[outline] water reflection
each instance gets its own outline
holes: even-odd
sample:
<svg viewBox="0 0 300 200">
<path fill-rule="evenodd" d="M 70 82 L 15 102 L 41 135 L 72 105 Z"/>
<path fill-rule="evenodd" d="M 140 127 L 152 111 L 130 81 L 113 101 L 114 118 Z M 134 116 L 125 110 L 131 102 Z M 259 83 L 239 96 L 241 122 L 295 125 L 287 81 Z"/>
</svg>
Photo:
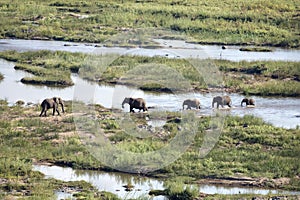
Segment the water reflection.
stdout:
<svg viewBox="0 0 300 200">
<path fill-rule="evenodd" d="M 160 190 L 164 190 L 164 184 L 163 180 L 161 180 L 150 178 L 142 177 L 130 174 L 94 171 L 74 170 L 70 168 L 66 168 L 55 166 L 34 165 L 33 169 L 42 173 L 45 174 L 46 178 L 53 178 L 65 181 L 72 181 L 83 180 L 89 182 L 99 190 L 102 191 L 107 191 L 118 195 L 120 198 L 125 199 L 136 198 L 142 196 L 148 196 L 149 191 L 153 189 Z M 233 187 L 229 187 L 210 185 L 193 185 L 199 188 L 199 192 L 210 194 L 260 194 L 264 195 L 269 194 L 283 194 L 300 195 L 300 192 L 287 191 L 277 190 L 263 189 L 253 188 Z M 126 192 L 123 186 L 129 183 L 134 184 L 134 190 L 130 192 Z M 165 197 L 159 196 L 157 197 L 153 197 L 153 200 L 163 200 Z"/>
<path fill-rule="evenodd" d="M 163 189 L 163 181 L 154 179 L 137 176 L 134 176 L 130 174 L 118 173 L 109 173 L 98 171 L 94 171 L 74 170 L 70 168 L 66 168 L 54 166 L 33 165 L 34 170 L 39 171 L 45 174 L 46 178 L 54 178 L 59 180 L 68 181 L 72 181 L 83 180 L 90 183 L 94 186 L 100 191 L 107 191 L 115 194 L 122 199 L 126 199 L 135 198 L 142 196 L 149 196 L 148 194 L 151 189 Z M 130 183 L 130 184 L 134 185 L 133 191 L 127 192 L 123 186 Z M 160 200 L 165 199 L 162 197 L 157 197 L 153 200 Z"/>
</svg>

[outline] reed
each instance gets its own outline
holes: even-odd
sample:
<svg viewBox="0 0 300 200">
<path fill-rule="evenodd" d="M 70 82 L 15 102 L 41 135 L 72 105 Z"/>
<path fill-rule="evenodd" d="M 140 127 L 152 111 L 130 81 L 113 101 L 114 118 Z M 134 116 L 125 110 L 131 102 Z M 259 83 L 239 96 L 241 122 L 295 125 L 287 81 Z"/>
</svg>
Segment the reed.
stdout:
<svg viewBox="0 0 300 200">
<path fill-rule="evenodd" d="M 38 0 L 34 2 L 27 0 L 20 2 L 12 2 L 8 0 L 3 0 L 0 5 L 0 15 L 1 19 L 0 26 L 0 38 L 46 39 L 85 42 L 102 42 L 106 40 L 110 40 L 113 36 L 126 30 L 135 30 L 141 28 L 149 29 L 153 28 L 158 29 L 163 29 L 186 34 L 191 42 L 217 44 L 244 44 L 289 47 L 295 48 L 299 47 L 298 32 L 297 3 L 291 0 L 276 0 L 276 2 L 269 0 L 263 2 L 255 1 L 247 2 L 240 0 L 232 0 L 221 3 L 215 0 L 208 2 L 203 0 L 199 1 L 181 2 L 172 2 L 168 0 L 156 1 L 121 1 L 117 0 L 108 2 L 102 0 L 98 1 L 93 0 L 80 2 L 73 0 L 69 0 L 65 2 L 57 1 L 44 1 Z M 127 46 L 136 44 L 133 40 L 129 40 L 125 43 L 117 44 Z M 164 34 L 163 37 L 177 37 L 171 34 Z M 141 43 L 148 43 L 150 38 L 148 38 Z"/>
</svg>

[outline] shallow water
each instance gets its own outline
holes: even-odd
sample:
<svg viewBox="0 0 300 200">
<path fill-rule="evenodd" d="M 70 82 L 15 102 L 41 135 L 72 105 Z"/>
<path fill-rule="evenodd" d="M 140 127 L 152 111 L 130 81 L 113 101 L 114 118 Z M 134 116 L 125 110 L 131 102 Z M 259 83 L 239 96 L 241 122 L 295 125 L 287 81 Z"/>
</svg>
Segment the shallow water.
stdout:
<svg viewBox="0 0 300 200">
<path fill-rule="evenodd" d="M 136 175 L 120 173 L 95 171 L 75 170 L 68 168 L 60 167 L 56 166 L 34 165 L 33 168 L 34 170 L 39 171 L 45 174 L 46 178 L 54 178 L 59 180 L 68 181 L 72 181 L 83 180 L 89 182 L 99 190 L 102 191 L 107 191 L 115 194 L 124 199 L 136 198 L 142 196 L 150 197 L 148 194 L 150 190 L 161 190 L 165 189 L 163 180 L 138 176 Z M 250 188 L 238 187 L 227 187 L 211 185 L 193 185 L 193 187 L 197 187 L 200 192 L 208 194 L 260 194 L 264 195 L 269 194 L 281 194 L 300 195 L 300 192 L 287 191 L 266 189 Z M 135 186 L 134 187 L 133 191 L 127 192 L 123 186 L 129 183 Z M 161 200 L 165 199 L 163 196 L 153 197 L 153 200 Z M 63 195 L 60 190 L 58 194 L 61 196 Z"/>
<path fill-rule="evenodd" d="M 54 178 L 59 180 L 68 181 L 72 181 L 83 180 L 90 183 L 94 186 L 100 191 L 107 191 L 115 194 L 119 196 L 120 198 L 125 199 L 136 198 L 144 195 L 148 196 L 149 191 L 152 189 L 164 189 L 162 180 L 147 178 L 139 176 L 134 176 L 130 174 L 120 173 L 114 173 L 110 172 L 110 173 L 98 171 L 94 171 L 74 170 L 71 168 L 67 168 L 55 166 L 34 165 L 34 170 L 39 171 L 46 175 L 46 178 Z M 134 189 L 128 193 L 123 186 L 130 183 L 134 185 Z M 156 200 L 165 199 L 161 197 L 157 197 Z"/>
<path fill-rule="evenodd" d="M 155 39 L 163 47 L 159 49 L 131 48 L 109 47 L 109 48 L 101 46 L 101 44 L 80 43 L 57 41 L 28 40 L 0 39 L 0 51 L 10 50 L 23 51 L 45 50 L 77 52 L 103 54 L 111 53 L 124 54 L 130 54 L 148 56 L 161 56 L 168 57 L 191 58 L 197 58 L 204 59 L 208 58 L 217 59 L 223 59 L 233 61 L 238 61 L 245 60 L 249 61 L 262 60 L 300 61 L 300 50 L 275 48 L 272 48 L 273 52 L 251 52 L 239 51 L 240 46 L 230 46 L 226 49 L 222 50 L 221 46 L 215 45 L 203 45 L 187 43 L 181 40 L 169 40 Z M 96 47 L 97 45 L 101 47 Z"/>
<path fill-rule="evenodd" d="M 211 105 L 212 98 L 221 93 L 209 93 L 205 94 L 201 93 L 175 93 L 171 94 L 161 93 L 150 93 L 134 88 L 128 87 L 121 85 L 112 86 L 104 85 L 100 85 L 86 81 L 73 74 L 72 78 L 76 85 L 65 88 L 53 88 L 45 86 L 36 86 L 23 84 L 19 81 L 22 77 L 31 75 L 25 72 L 13 69 L 14 63 L 0 59 L 0 72 L 5 76 L 4 80 L 0 82 L 0 99 L 6 99 L 11 105 L 20 99 L 26 102 L 39 103 L 45 98 L 55 96 L 59 96 L 66 100 L 80 100 L 89 103 L 97 103 L 109 108 L 117 108 L 122 109 L 121 104 L 123 99 L 128 96 L 145 98 L 148 106 L 154 106 L 153 110 L 180 111 L 182 108 L 182 102 L 188 98 L 198 98 L 201 102 L 201 109 L 195 112 L 199 115 L 211 115 L 213 112 Z M 300 98 L 270 98 L 253 96 L 257 104 L 255 108 L 250 108 L 240 107 L 240 102 L 244 96 L 237 94 L 228 94 L 231 96 L 234 108 L 224 111 L 236 115 L 242 116 L 248 114 L 258 116 L 278 127 L 293 128 L 300 124 L 300 118 L 296 116 L 300 114 Z M 128 105 L 125 105 L 124 111 L 129 111 Z M 154 124 L 155 122 L 149 122 Z"/>
</svg>

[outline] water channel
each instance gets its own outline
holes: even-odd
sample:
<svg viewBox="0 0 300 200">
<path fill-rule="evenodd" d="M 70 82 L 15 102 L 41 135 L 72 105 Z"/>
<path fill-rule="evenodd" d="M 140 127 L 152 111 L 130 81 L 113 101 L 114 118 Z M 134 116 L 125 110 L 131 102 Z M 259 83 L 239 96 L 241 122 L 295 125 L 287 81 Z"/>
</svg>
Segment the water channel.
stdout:
<svg viewBox="0 0 300 200">
<path fill-rule="evenodd" d="M 186 93 L 175 93 L 171 94 L 161 93 L 150 93 L 134 88 L 128 87 L 121 85 L 112 86 L 110 85 L 100 85 L 83 80 L 75 74 L 72 74 L 72 78 L 75 83 L 75 86 L 64 88 L 56 88 L 44 86 L 37 86 L 21 84 L 20 79 L 26 76 L 30 76 L 30 74 L 19 70 L 13 70 L 14 63 L 0 59 L 0 73 L 4 74 L 4 79 L 0 83 L 0 99 L 6 99 L 11 105 L 20 99 L 27 103 L 40 103 L 45 97 L 52 96 L 59 96 L 66 100 L 80 100 L 89 103 L 97 103 L 111 109 L 112 107 L 122 109 L 121 105 L 123 98 L 129 96 L 138 97 L 142 97 L 146 99 L 148 106 L 154 107 L 159 110 L 179 111 L 182 107 L 182 102 L 188 98 L 198 98 L 201 102 L 201 109 L 196 113 L 199 115 L 211 115 L 213 111 L 211 108 L 211 102 L 213 97 L 220 93 L 198 93 L 194 92 Z M 255 108 L 250 108 L 240 107 L 240 103 L 243 96 L 239 94 L 228 94 L 231 96 L 233 104 L 233 108 L 226 111 L 231 114 L 242 116 L 246 114 L 254 115 L 262 118 L 266 121 L 278 127 L 294 128 L 300 125 L 300 119 L 298 116 L 300 113 L 300 98 L 266 97 L 253 96 L 257 104 Z M 124 111 L 128 111 L 127 106 Z"/>
<path fill-rule="evenodd" d="M 244 60 L 251 61 L 261 60 L 292 61 L 300 62 L 300 50 L 291 49 L 273 48 L 271 52 L 256 52 L 238 51 L 242 46 L 228 46 L 227 49 L 223 49 L 218 45 L 204 45 L 188 43 L 181 40 L 166 40 L 158 39 L 154 40 L 163 48 L 156 49 L 138 48 L 105 47 L 101 44 L 81 43 L 58 41 L 27 40 L 15 39 L 0 39 L 0 51 L 10 50 L 23 51 L 49 50 L 56 51 L 64 51 L 75 52 L 90 53 L 103 54 L 112 53 L 123 54 L 127 53 L 148 56 L 162 56 L 186 58 L 197 58 L 204 59 L 208 58 L 215 59 L 223 59 L 233 61 L 240 61 Z"/>
<path fill-rule="evenodd" d="M 110 173 L 95 171 L 73 170 L 72 168 L 64 167 L 52 166 L 38 165 L 34 165 L 34 170 L 39 171 L 45 174 L 46 178 L 53 178 L 64 181 L 78 181 L 82 180 L 86 181 L 90 183 L 94 186 L 100 191 L 107 191 L 115 194 L 122 199 L 126 199 L 142 197 L 150 197 L 148 194 L 150 190 L 164 190 L 164 181 L 160 179 L 148 178 L 135 175 L 126 174 L 122 173 Z M 199 192 L 209 194 L 259 194 L 263 195 L 272 194 L 279 194 L 300 195 L 300 192 L 295 192 L 279 190 L 265 189 L 254 188 L 234 187 L 229 187 L 210 185 L 191 185 L 198 188 Z M 71 196 L 71 194 L 65 191 L 57 191 L 57 195 L 62 198 Z M 126 184 L 131 183 L 135 188 L 131 191 L 125 191 L 124 185 L 128 185 Z M 163 200 L 166 198 L 163 196 L 151 197 L 151 199 L 156 200 Z"/>
</svg>

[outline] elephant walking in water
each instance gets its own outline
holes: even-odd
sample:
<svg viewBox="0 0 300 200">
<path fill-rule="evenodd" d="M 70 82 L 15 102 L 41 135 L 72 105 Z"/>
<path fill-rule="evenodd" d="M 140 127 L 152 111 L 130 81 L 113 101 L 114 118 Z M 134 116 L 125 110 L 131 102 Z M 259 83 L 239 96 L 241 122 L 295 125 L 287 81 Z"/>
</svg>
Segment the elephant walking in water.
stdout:
<svg viewBox="0 0 300 200">
<path fill-rule="evenodd" d="M 184 100 L 184 101 L 182 105 L 184 111 L 184 107 L 187 106 L 186 110 L 187 109 L 196 108 L 196 109 L 200 109 L 200 101 L 197 99 L 188 99 Z"/>
<path fill-rule="evenodd" d="M 58 97 L 54 97 L 52 98 L 46 99 L 45 98 L 41 104 L 42 110 L 39 116 L 41 117 L 44 113 L 44 116 L 46 116 L 46 113 L 48 109 L 53 108 L 53 117 L 55 114 L 55 110 L 60 116 L 60 113 L 58 109 L 59 105 L 61 105 L 63 114 L 64 112 L 64 103 L 62 99 Z"/>
<path fill-rule="evenodd" d="M 255 106 L 255 100 L 251 98 L 250 99 L 246 98 L 244 98 L 243 100 L 242 98 L 241 105 L 242 107 L 245 102 L 246 104 L 246 106 L 251 105 L 251 106 Z"/>
<path fill-rule="evenodd" d="M 134 112 L 135 111 L 132 109 L 136 108 L 134 109 L 139 109 L 139 111 L 144 110 L 142 111 L 146 111 L 149 109 L 146 107 L 146 103 L 144 99 L 142 98 L 135 98 L 127 97 L 123 100 L 122 104 L 122 108 L 124 108 L 124 104 L 129 104 L 130 108 L 130 112 Z"/>
<path fill-rule="evenodd" d="M 217 103 L 217 107 L 218 109 L 220 104 L 223 108 L 225 104 L 226 105 L 229 107 L 231 107 L 231 98 L 228 96 L 217 96 L 213 98 L 212 104 L 212 108 L 214 108 L 214 104 Z"/>
</svg>

